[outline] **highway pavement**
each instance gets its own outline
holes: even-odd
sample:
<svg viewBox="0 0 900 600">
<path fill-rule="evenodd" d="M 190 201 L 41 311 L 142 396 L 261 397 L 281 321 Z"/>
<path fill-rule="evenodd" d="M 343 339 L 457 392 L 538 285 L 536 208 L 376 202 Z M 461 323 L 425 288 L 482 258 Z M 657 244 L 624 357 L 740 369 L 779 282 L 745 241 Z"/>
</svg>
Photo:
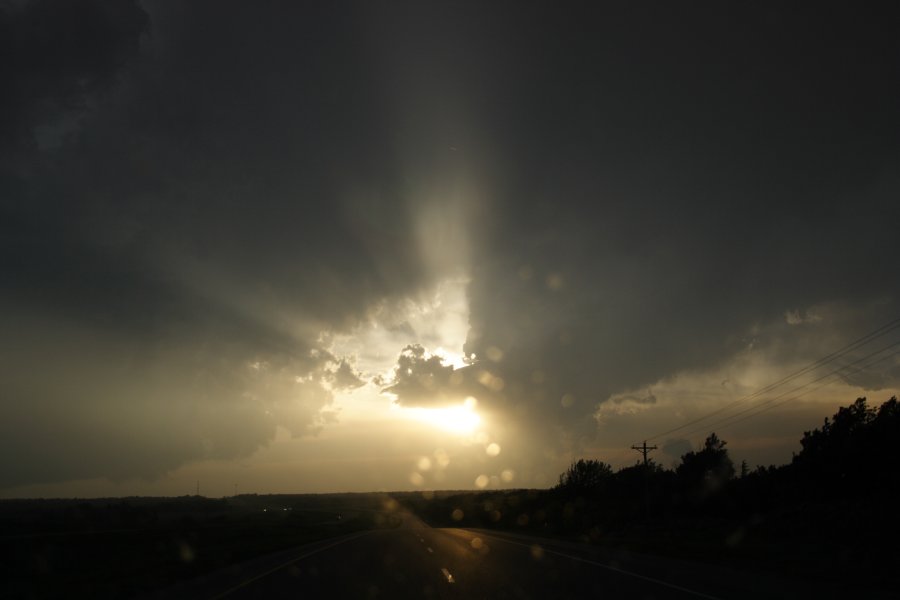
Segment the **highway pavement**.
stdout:
<svg viewBox="0 0 900 600">
<path fill-rule="evenodd" d="M 480 530 L 432 528 L 411 514 L 403 513 L 401 526 L 395 529 L 366 531 L 322 541 L 257 559 L 160 592 L 155 598 L 226 598 L 230 600 L 264 598 L 455 599 L 481 599 L 599 598 L 607 599 L 822 598 L 832 594 L 810 589 L 807 584 L 739 572 L 686 561 L 613 551 L 582 544 Z"/>
</svg>

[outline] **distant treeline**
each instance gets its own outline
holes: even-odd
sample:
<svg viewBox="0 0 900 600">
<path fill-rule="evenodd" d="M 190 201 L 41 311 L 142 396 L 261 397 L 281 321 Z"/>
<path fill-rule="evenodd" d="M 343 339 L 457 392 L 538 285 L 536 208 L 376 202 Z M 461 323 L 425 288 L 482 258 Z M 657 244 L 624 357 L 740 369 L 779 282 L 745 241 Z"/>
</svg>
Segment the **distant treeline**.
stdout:
<svg viewBox="0 0 900 600">
<path fill-rule="evenodd" d="M 426 500 L 411 495 L 403 501 L 433 525 L 491 528 L 569 537 L 644 550 L 719 560 L 736 560 L 803 575 L 842 579 L 864 577 L 871 583 L 892 581 L 900 554 L 897 549 L 900 454 L 895 446 L 900 437 L 900 406 L 894 397 L 875 409 L 862 397 L 801 437 L 801 450 L 788 465 L 748 469 L 745 463 L 735 468 L 724 441 L 711 432 L 700 450 L 686 453 L 674 470 L 650 462 L 615 470 L 601 460 L 583 459 L 573 462 L 553 489 L 479 492 Z"/>
</svg>

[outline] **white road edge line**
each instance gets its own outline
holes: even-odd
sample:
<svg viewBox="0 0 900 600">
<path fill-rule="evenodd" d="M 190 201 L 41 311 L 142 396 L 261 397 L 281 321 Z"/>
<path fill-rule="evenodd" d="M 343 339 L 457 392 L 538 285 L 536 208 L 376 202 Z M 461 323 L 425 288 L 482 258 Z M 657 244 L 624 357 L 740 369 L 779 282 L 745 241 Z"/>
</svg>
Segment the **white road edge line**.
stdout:
<svg viewBox="0 0 900 600">
<path fill-rule="evenodd" d="M 572 555 L 548 549 L 538 544 L 545 553 L 553 554 L 573 560 L 593 565 L 615 572 L 633 577 L 700 597 L 709 600 L 723 600 L 717 597 L 712 596 L 671 583 L 640 574 L 617 567 Z M 512 544 L 528 548 L 532 548 L 535 544 L 531 545 L 513 541 L 505 538 L 483 533 L 479 530 L 479 534 Z"/>
<path fill-rule="evenodd" d="M 369 530 L 336 541 L 291 559 L 275 567 L 248 579 L 217 595 L 213 596 L 211 600 L 217 600 L 231 594 L 239 589 L 282 569 L 296 562 L 325 550 L 371 533 L 373 532 Z"/>
</svg>

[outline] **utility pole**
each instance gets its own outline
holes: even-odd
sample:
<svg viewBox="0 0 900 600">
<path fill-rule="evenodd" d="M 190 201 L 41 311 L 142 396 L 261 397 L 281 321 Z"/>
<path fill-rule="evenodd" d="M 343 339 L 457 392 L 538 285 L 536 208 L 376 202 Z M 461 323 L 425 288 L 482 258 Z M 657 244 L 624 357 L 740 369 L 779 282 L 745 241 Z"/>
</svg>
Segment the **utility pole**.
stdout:
<svg viewBox="0 0 900 600">
<path fill-rule="evenodd" d="M 649 488 L 649 484 L 648 480 L 650 475 L 650 470 L 645 468 L 644 471 L 644 492 L 645 518 L 648 522 L 650 519 L 650 509 Z M 631 449 L 639 451 L 643 457 L 643 464 L 646 468 L 649 464 L 648 457 L 648 452 L 658 449 L 656 445 L 648 446 L 646 440 L 644 440 L 641 446 L 632 445 Z"/>
<path fill-rule="evenodd" d="M 647 446 L 646 439 L 641 446 L 632 445 L 630 449 L 636 450 L 642 453 L 643 457 L 643 463 L 645 466 L 648 465 L 648 453 L 653 450 L 657 449 L 656 445 L 651 446 Z"/>
</svg>

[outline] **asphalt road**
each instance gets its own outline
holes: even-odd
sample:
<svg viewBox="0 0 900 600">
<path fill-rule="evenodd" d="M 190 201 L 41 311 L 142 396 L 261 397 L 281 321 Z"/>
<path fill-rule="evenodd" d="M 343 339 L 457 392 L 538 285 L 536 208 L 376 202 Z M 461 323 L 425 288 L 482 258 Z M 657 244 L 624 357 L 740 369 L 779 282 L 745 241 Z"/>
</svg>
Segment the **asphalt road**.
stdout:
<svg viewBox="0 0 900 600">
<path fill-rule="evenodd" d="M 638 599 L 759 598 L 802 598 L 830 596 L 797 584 L 677 560 L 615 552 L 579 544 L 477 530 L 431 528 L 408 513 L 398 529 L 368 531 L 326 540 L 269 556 L 166 590 L 157 597 L 250 599 L 255 598 L 344 598 L 507 599 L 570 598 Z"/>
</svg>

